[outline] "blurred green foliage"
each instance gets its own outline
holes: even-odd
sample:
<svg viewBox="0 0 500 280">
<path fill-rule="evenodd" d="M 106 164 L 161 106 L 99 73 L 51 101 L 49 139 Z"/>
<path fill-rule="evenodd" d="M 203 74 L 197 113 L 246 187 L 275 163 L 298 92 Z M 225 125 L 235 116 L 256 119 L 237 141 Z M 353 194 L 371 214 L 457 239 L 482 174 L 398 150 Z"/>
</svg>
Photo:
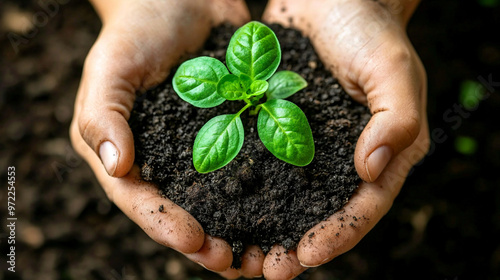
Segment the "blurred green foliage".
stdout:
<svg viewBox="0 0 500 280">
<path fill-rule="evenodd" d="M 458 136 L 455 140 L 455 149 L 460 153 L 466 155 L 472 155 L 476 152 L 477 148 L 477 142 L 474 138 L 465 136 Z"/>
<path fill-rule="evenodd" d="M 478 0 L 479 4 L 484 7 L 495 7 L 499 6 L 500 2 L 500 0 Z"/>
<path fill-rule="evenodd" d="M 466 80 L 461 83 L 459 97 L 459 101 L 462 106 L 468 110 L 475 110 L 479 104 L 482 99 L 483 101 L 485 94 L 485 89 L 483 85 L 478 82 L 470 80 Z"/>
</svg>

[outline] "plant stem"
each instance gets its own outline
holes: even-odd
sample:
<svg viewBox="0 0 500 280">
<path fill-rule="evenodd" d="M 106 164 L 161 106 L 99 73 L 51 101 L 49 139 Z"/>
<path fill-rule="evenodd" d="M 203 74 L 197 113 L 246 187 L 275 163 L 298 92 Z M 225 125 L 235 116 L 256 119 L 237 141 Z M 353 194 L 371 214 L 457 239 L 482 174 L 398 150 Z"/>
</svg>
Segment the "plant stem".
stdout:
<svg viewBox="0 0 500 280">
<path fill-rule="evenodd" d="M 236 117 L 241 115 L 248 107 L 252 106 L 252 104 L 247 102 L 247 103 L 236 115 Z M 247 101 L 246 99 L 245 101 Z"/>
<path fill-rule="evenodd" d="M 251 114 L 252 116 L 257 115 L 257 114 L 260 110 L 262 106 L 262 104 L 258 105 L 254 108 L 254 109 L 249 112 L 250 116 Z"/>
</svg>

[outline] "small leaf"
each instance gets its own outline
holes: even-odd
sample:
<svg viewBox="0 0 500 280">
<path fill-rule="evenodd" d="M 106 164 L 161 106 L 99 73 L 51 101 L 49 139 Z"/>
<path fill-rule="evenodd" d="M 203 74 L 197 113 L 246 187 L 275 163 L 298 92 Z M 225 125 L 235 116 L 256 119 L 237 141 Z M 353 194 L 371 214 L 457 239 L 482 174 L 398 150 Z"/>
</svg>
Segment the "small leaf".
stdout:
<svg viewBox="0 0 500 280">
<path fill-rule="evenodd" d="M 242 73 L 242 74 L 239 75 L 239 77 L 241 81 L 247 90 L 249 89 L 253 81 L 252 78 L 247 75 Z"/>
<path fill-rule="evenodd" d="M 214 58 L 208 57 L 199 57 L 187 61 L 181 64 L 174 76 L 172 81 L 174 89 L 181 99 L 197 107 L 204 108 L 208 108 L 217 106 L 223 103 L 226 100 L 221 96 L 217 94 L 217 85 L 220 79 L 229 73 L 227 69 L 222 62 Z"/>
<path fill-rule="evenodd" d="M 278 158 L 288 163 L 300 166 L 304 166 L 310 163 L 314 156 L 314 142 L 310 126 L 306 117 L 302 110 L 296 105 L 289 101 L 281 99 L 272 99 L 263 104 L 258 117 L 257 126 L 259 137 L 268 150 Z"/>
<path fill-rule="evenodd" d="M 253 21 L 246 24 L 237 30 L 230 41 L 226 55 L 226 62 L 229 69 L 234 75 L 246 74 L 254 80 L 267 80 L 274 74 L 281 60 L 281 49 L 277 38 L 273 31 L 265 25 L 261 23 Z"/>
<path fill-rule="evenodd" d="M 234 159 L 241 149 L 244 139 L 244 131 L 241 119 L 238 115 L 233 114 L 231 115 L 223 115 L 217 116 L 208 121 L 200 130 L 195 140 L 193 150 L 193 160 L 194 166 L 199 173 L 207 173 L 220 168 L 228 164 L 233 159 Z"/>
<path fill-rule="evenodd" d="M 228 74 L 222 78 L 219 82 L 217 86 L 217 93 L 221 96 L 228 100 L 241 100 L 245 98 L 245 95 L 248 88 L 247 83 L 243 81 L 237 76 L 232 74 Z"/>
<path fill-rule="evenodd" d="M 255 80 L 251 85 L 248 91 L 247 92 L 247 97 L 256 96 L 260 95 L 264 93 L 265 93 L 269 86 L 268 82 L 267 81 L 259 80 Z"/>
<path fill-rule="evenodd" d="M 269 89 L 266 95 L 268 99 L 284 99 L 294 94 L 307 86 L 307 81 L 298 74 L 294 72 L 285 70 L 286 71 L 280 71 L 276 73 L 270 78 L 269 83 Z"/>
</svg>

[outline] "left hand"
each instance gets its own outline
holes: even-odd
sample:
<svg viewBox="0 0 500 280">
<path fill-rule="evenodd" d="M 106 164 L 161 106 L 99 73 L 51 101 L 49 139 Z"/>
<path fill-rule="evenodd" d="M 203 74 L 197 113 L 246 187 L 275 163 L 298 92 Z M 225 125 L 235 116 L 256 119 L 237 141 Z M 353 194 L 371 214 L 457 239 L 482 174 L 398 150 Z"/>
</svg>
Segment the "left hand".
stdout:
<svg viewBox="0 0 500 280">
<path fill-rule="evenodd" d="M 284 255 L 282 246 L 274 246 L 264 260 L 263 273 L 266 279 L 291 279 L 309 267 L 319 266 L 348 251 L 360 241 L 390 209 L 410 170 L 426 153 L 430 144 L 426 114 L 426 76 L 424 68 L 405 32 L 406 24 L 418 1 L 401 1 L 400 10 L 379 1 L 353 0 L 271 0 L 264 16 L 264 21 L 298 29 L 310 38 L 324 64 L 328 66 L 344 88 L 354 99 L 367 105 L 373 115 L 358 140 L 355 153 L 355 167 L 363 182 L 347 204 L 339 211 L 307 232 L 299 243 L 297 250 Z M 274 256 L 282 252 L 279 258 Z M 352 222 L 354 226 L 347 226 Z"/>
</svg>

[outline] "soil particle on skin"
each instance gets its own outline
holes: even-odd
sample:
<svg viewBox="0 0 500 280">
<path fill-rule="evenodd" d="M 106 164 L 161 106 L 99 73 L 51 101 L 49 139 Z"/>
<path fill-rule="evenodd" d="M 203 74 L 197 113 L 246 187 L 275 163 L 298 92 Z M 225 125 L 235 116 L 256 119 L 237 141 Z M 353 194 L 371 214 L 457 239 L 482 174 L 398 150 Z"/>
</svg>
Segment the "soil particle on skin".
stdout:
<svg viewBox="0 0 500 280">
<path fill-rule="evenodd" d="M 273 244 L 281 244 L 287 249 L 295 249 L 302 236 L 311 228 L 340 209 L 354 192 L 360 180 L 354 168 L 354 151 L 357 139 L 370 117 L 369 111 L 363 106 L 350 99 L 320 61 L 308 39 L 301 36 L 300 32 L 274 25 L 272 27 L 282 46 L 282 61 L 279 70 L 291 70 L 297 72 L 309 82 L 308 87 L 287 99 L 298 105 L 305 113 L 310 123 L 315 141 L 316 154 L 312 163 L 305 167 L 297 167 L 276 159 L 261 143 L 256 130 L 256 118 L 243 113 L 242 120 L 245 130 L 245 139 L 242 150 L 232 162 L 222 169 L 206 174 L 197 174 L 192 163 L 192 147 L 197 133 L 206 122 L 217 115 L 235 113 L 245 105 L 240 102 L 228 101 L 215 108 L 207 109 L 197 108 L 181 100 L 173 90 L 171 84 L 171 77 L 163 84 L 139 97 L 129 120 L 134 135 L 137 165 L 142 166 L 143 179 L 157 184 L 163 195 L 182 207 L 194 216 L 208 234 L 223 238 L 233 246 L 234 261 L 232 266 L 239 267 L 241 255 L 247 245 L 259 245 L 266 254 Z M 225 50 L 235 29 L 228 25 L 214 29 L 201 55 L 216 57 L 225 63 Z"/>
</svg>

